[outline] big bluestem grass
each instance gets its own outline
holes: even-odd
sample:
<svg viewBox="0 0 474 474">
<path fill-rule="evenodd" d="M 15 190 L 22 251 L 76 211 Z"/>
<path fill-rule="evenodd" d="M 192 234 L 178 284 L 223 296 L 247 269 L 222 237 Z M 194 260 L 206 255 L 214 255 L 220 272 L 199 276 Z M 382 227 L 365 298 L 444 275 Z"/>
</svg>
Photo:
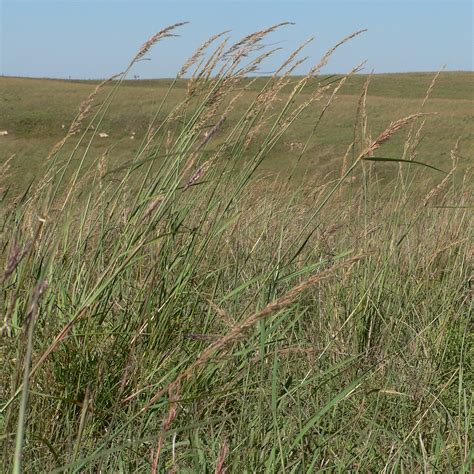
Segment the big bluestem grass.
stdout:
<svg viewBox="0 0 474 474">
<path fill-rule="evenodd" d="M 271 53 L 263 44 L 267 35 L 284 24 L 265 29 L 230 45 L 226 33 L 210 38 L 184 65 L 151 119 L 148 132 L 126 165 L 116 166 L 107 154 L 91 165 L 86 159 L 93 136 L 77 133 L 82 126 L 97 131 L 126 73 L 156 42 L 172 35 L 178 24 L 163 30 L 146 42 L 125 73 L 87 98 L 65 139 L 50 153 L 44 177 L 4 212 L 1 241 L 5 269 L 2 278 L 2 353 L 0 417 L 3 467 L 19 472 L 185 472 L 278 472 L 353 471 L 468 472 L 472 462 L 469 437 L 472 424 L 472 259 L 468 175 L 459 180 L 455 172 L 459 156 L 455 145 L 448 173 L 421 165 L 415 154 L 422 130 L 423 107 L 406 117 L 396 118 L 375 139 L 371 138 L 366 111 L 368 81 L 359 101 L 353 141 L 342 158 L 342 172 L 319 181 L 311 177 L 296 186 L 291 178 L 295 160 L 304 160 L 313 135 L 345 83 L 346 75 L 329 84 L 318 84 L 317 72 L 329 61 L 333 48 L 303 77 L 292 77 L 304 46 L 295 50 L 250 102 L 241 102 L 248 89 L 247 73 L 255 73 Z M 307 141 L 295 156 L 288 155 L 288 170 L 272 181 L 259 175 L 260 165 L 306 113 L 313 121 Z M 396 179 L 382 185 L 377 178 L 377 167 L 394 165 L 378 154 L 387 140 L 411 126 L 398 166 L 402 170 Z M 418 172 L 440 173 L 437 186 L 417 194 L 416 177 Z M 193 67 L 192 75 L 170 109 L 164 107 L 177 82 Z M 63 144 L 78 139 L 71 152 Z M 312 94 L 300 95 L 310 85 Z"/>
</svg>

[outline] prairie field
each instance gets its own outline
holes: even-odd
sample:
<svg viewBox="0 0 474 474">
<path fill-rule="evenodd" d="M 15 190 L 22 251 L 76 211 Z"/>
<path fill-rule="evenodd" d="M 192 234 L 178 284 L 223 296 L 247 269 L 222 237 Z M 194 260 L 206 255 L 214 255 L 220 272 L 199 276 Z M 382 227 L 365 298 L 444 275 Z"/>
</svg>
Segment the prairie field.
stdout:
<svg viewBox="0 0 474 474">
<path fill-rule="evenodd" d="M 266 50 L 260 49 L 266 30 L 230 47 L 216 38 L 185 66 L 176 79 L 128 80 L 126 74 L 148 51 L 141 50 L 124 73 L 107 82 L 0 77 L 0 129 L 9 132 L 0 137 L 0 352 L 0 456 L 4 472 L 444 472 L 473 472 L 472 429 L 474 419 L 472 209 L 472 173 L 474 146 L 474 72 L 385 74 L 320 75 L 325 57 L 305 77 L 290 74 L 300 54 L 292 54 L 272 78 L 258 75 Z"/>
<path fill-rule="evenodd" d="M 9 135 L 1 138 L 1 160 L 16 154 L 9 171 L 15 176 L 14 185 L 20 189 L 26 188 L 44 167 L 44 160 L 53 145 L 63 137 L 75 115 L 79 104 L 92 92 L 99 82 L 0 77 L 0 130 L 7 130 Z M 99 132 L 107 133 L 109 137 L 81 143 L 82 154 L 88 145 L 86 163 L 95 161 L 107 151 L 109 155 L 108 164 L 112 168 L 126 162 L 138 151 L 140 142 L 147 133 L 149 124 L 164 96 L 168 95 L 156 118 L 157 123 L 162 122 L 187 91 L 186 80 L 178 81 L 168 93 L 172 80 L 130 80 L 123 82 L 101 123 Z M 459 153 L 465 158 L 460 160 L 459 167 L 465 171 L 474 153 L 474 72 L 442 72 L 423 110 L 427 115 L 423 135 L 417 151 L 420 158 L 432 165 L 449 167 L 451 150 L 459 138 Z M 359 100 L 368 75 L 358 74 L 347 79 L 318 128 L 318 133 L 313 135 L 295 172 L 298 182 L 305 176 L 311 178 L 340 171 L 341 160 L 354 137 L 354 128 Z M 370 131 L 374 135 L 381 132 L 391 121 L 419 110 L 435 73 L 407 73 L 403 74 L 373 74 L 368 91 L 367 112 Z M 273 148 L 267 160 L 262 163 L 262 173 L 272 175 L 284 172 L 296 161 L 301 150 L 326 103 L 320 102 L 313 107 L 304 111 L 298 121 Z M 249 79 L 243 79 L 240 88 L 247 88 L 232 114 L 227 119 L 225 128 L 233 127 L 245 111 L 253 102 L 268 79 L 258 77 L 251 85 Z M 311 80 L 296 100 L 302 104 L 319 85 L 339 80 L 344 76 L 319 76 Z M 401 157 L 406 132 L 386 143 L 384 150 L 389 156 Z M 393 178 L 393 166 L 378 166 L 380 178 Z M 287 97 L 291 89 L 290 84 L 281 91 L 275 107 Z M 422 173 L 419 179 L 432 182 L 436 175 Z M 105 86 L 102 95 L 109 93 L 114 86 Z"/>
</svg>

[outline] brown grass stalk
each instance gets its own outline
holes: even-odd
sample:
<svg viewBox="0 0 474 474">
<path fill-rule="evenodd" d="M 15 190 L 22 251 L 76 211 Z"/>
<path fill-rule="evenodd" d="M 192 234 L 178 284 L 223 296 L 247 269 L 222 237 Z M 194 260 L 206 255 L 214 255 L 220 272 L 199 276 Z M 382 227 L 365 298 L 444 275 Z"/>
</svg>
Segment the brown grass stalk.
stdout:
<svg viewBox="0 0 474 474">
<path fill-rule="evenodd" d="M 144 57 L 154 44 L 165 38 L 179 36 L 171 32 L 175 29 L 184 25 L 188 24 L 188 22 L 178 22 L 163 29 L 158 32 L 151 37 L 142 45 L 140 49 L 130 63 L 129 68 L 137 61 Z"/>
<path fill-rule="evenodd" d="M 183 77 L 192 66 L 199 61 L 211 44 L 218 39 L 224 35 L 230 32 L 230 30 L 227 30 L 220 33 L 214 35 L 204 42 L 183 65 L 177 76 L 179 78 Z"/>
</svg>

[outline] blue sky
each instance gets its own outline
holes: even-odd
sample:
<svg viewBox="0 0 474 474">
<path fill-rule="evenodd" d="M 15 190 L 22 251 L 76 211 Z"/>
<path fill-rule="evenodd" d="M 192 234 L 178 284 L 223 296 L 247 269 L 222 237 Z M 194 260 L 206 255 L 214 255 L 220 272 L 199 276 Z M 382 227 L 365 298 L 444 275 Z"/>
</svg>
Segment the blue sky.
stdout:
<svg viewBox="0 0 474 474">
<path fill-rule="evenodd" d="M 268 38 L 267 42 L 277 44 L 288 52 L 310 36 L 315 36 L 315 41 L 306 49 L 315 62 L 330 46 L 349 33 L 362 28 L 368 28 L 368 32 L 341 48 L 326 67 L 325 72 L 345 72 L 363 60 L 368 60 L 366 70 L 379 72 L 435 71 L 446 65 L 448 70 L 473 70 L 473 9 L 471 0 L 323 0 L 263 0 L 175 1 L 76 0 L 46 1 L 0 0 L 1 30 L 0 74 L 7 75 L 46 77 L 100 78 L 109 76 L 123 69 L 139 47 L 148 37 L 165 26 L 180 21 L 192 22 L 180 29 L 181 37 L 168 39 L 156 46 L 149 57 L 153 60 L 140 63 L 134 72 L 141 77 L 172 77 L 195 48 L 212 34 L 228 29 L 232 29 L 232 38 L 236 40 L 249 33 L 282 21 L 293 21 L 297 25 L 283 28 Z M 263 67 L 270 72 L 277 64 L 277 57 Z"/>
</svg>

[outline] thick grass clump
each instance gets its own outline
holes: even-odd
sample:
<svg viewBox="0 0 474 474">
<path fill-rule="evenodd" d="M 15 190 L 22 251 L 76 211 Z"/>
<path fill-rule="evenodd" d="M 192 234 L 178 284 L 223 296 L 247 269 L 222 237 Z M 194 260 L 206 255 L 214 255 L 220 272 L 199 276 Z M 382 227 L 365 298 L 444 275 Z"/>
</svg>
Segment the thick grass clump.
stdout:
<svg viewBox="0 0 474 474">
<path fill-rule="evenodd" d="M 358 68 L 336 80 L 317 81 L 317 74 L 333 54 L 334 48 L 302 78 L 291 76 L 304 51 L 298 48 L 261 86 L 250 105 L 239 102 L 244 92 L 256 85 L 247 79 L 272 53 L 262 42 L 278 25 L 255 33 L 230 46 L 225 34 L 213 36 L 182 68 L 153 117 L 137 151 L 125 164 L 113 163 L 113 150 L 94 161 L 87 154 L 127 72 L 155 43 L 173 34 L 176 24 L 147 41 L 125 72 L 98 87 L 82 104 L 64 139 L 45 158 L 44 173 L 22 194 L 15 194 L 8 177 L 8 163 L 3 164 L 2 257 L 2 367 L 0 371 L 0 415 L 3 468 L 29 472 L 343 472 L 471 472 L 470 434 L 472 427 L 472 264 L 469 174 L 459 172 L 457 143 L 445 168 L 433 167 L 416 155 L 426 117 L 422 108 L 390 123 L 373 139 L 367 126 L 366 101 L 369 81 L 361 91 L 353 137 L 337 171 L 318 179 L 294 180 L 294 174 L 335 97 Z M 271 180 L 258 173 L 264 160 L 302 116 L 312 120 L 309 136 L 288 157 L 287 170 Z M 405 132 L 406 140 L 398 156 L 384 156 L 384 143 Z M 434 188 L 420 187 L 420 176 L 429 173 L 438 179 Z M 388 166 L 395 170 L 396 179 L 380 182 L 377 174 Z"/>
</svg>

